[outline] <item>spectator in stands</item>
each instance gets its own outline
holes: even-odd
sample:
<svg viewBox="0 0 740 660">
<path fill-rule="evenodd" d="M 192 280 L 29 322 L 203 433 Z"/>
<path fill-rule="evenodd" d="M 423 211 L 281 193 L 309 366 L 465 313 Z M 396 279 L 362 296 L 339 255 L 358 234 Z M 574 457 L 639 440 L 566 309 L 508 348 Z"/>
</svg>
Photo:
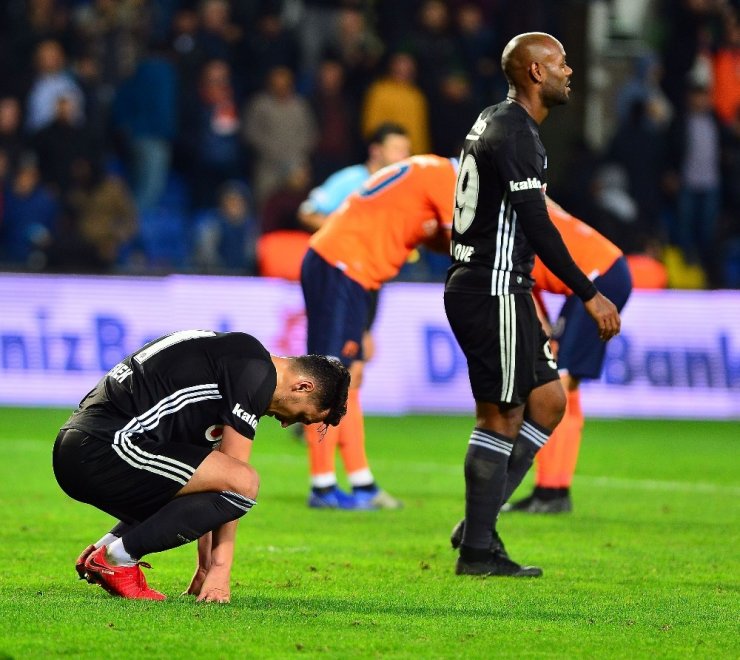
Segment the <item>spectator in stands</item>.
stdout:
<svg viewBox="0 0 740 660">
<path fill-rule="evenodd" d="M 286 172 L 295 162 L 308 162 L 317 138 L 315 119 L 307 101 L 296 92 L 294 74 L 289 68 L 280 66 L 269 70 L 263 90 L 252 97 L 245 106 L 243 117 L 243 137 L 253 151 L 252 186 L 259 210 L 267 197 L 280 185 Z"/>
<path fill-rule="evenodd" d="M 53 195 L 43 186 L 35 156 L 26 154 L 19 160 L 15 174 L 5 188 L 3 195 L 3 206 L 0 227 L 0 261 L 15 267 L 39 270 L 45 268 L 47 261 L 47 252 L 52 245 L 59 217 L 60 207 Z"/>
<path fill-rule="evenodd" d="M 680 247 L 688 264 L 700 264 L 710 278 L 716 278 L 714 252 L 716 243 L 722 184 L 720 164 L 722 144 L 722 126 L 712 109 L 710 88 L 702 81 L 690 81 L 688 87 L 686 109 L 677 116 L 670 130 L 667 161 L 668 167 L 668 179 L 676 193 L 675 219 L 670 228 L 670 236 L 673 243 Z"/>
<path fill-rule="evenodd" d="M 4 155 L 8 167 L 10 171 L 14 170 L 24 149 L 24 142 L 22 132 L 21 122 L 22 116 L 21 105 L 18 99 L 11 96 L 0 98 L 0 150 Z"/>
<path fill-rule="evenodd" d="M 465 2 L 459 7 L 455 18 L 457 26 L 459 47 L 463 60 L 464 66 L 471 78 L 472 90 L 477 106 L 482 107 L 492 104 L 497 99 L 505 96 L 508 86 L 502 73 L 498 61 L 501 50 L 497 43 L 494 27 L 490 23 L 486 23 L 482 8 L 476 2 Z"/>
<path fill-rule="evenodd" d="M 51 123 L 54 119 L 56 112 L 58 98 L 63 97 L 72 98 L 79 113 L 74 119 L 73 123 L 80 123 L 85 119 L 82 115 L 84 100 L 81 90 L 71 76 L 65 69 L 66 58 L 60 43 L 54 40 L 46 40 L 39 44 L 35 53 L 36 74 L 27 100 L 26 119 L 26 127 L 29 133 L 34 133 Z"/>
<path fill-rule="evenodd" d="M 196 37 L 199 25 L 199 16 L 195 10 L 187 6 L 178 8 L 175 12 L 172 21 L 169 45 L 174 55 L 174 63 L 177 69 L 183 98 L 193 92 L 198 73 L 204 58 L 198 47 Z"/>
<path fill-rule="evenodd" d="M 239 181 L 228 181 L 221 186 L 217 193 L 218 205 L 199 214 L 195 220 L 195 264 L 200 270 L 210 273 L 224 273 L 253 275 L 256 271 L 256 244 L 258 232 L 258 223 L 254 215 L 248 187 Z"/>
<path fill-rule="evenodd" d="M 636 103 L 640 103 L 642 110 L 640 118 L 645 125 L 641 128 L 660 133 L 666 130 L 673 116 L 673 107 L 659 85 L 663 75 L 663 65 L 654 53 L 649 52 L 636 59 L 634 69 L 631 76 L 618 92 L 616 101 L 617 121 L 621 123 L 633 121 Z"/>
<path fill-rule="evenodd" d="M 121 84 L 117 91 L 113 109 L 113 122 L 121 137 L 125 150 L 134 198 L 140 210 L 151 208 L 158 203 L 166 185 L 171 162 L 173 141 L 177 131 L 177 88 L 176 71 L 170 60 L 169 53 L 164 45 L 152 44 L 148 54 L 141 59 L 132 75 Z"/>
<path fill-rule="evenodd" d="M 203 0 L 199 7 L 199 29 L 196 35 L 196 47 L 206 60 L 220 59 L 230 62 L 234 59 L 235 52 L 243 36 L 242 30 L 232 22 L 230 4 L 227 0 Z"/>
<path fill-rule="evenodd" d="M 335 41 L 338 30 L 339 17 L 345 0 L 302 0 L 301 6 L 302 10 L 298 24 L 298 30 L 301 52 L 301 77 L 309 80 L 313 79 L 320 60 L 327 48 Z"/>
<path fill-rule="evenodd" d="M 436 102 L 431 105 L 430 116 L 432 147 L 433 153 L 445 156 L 458 156 L 462 148 L 464 137 L 475 121 L 481 108 L 473 96 L 470 81 L 464 72 L 457 70 L 439 76 L 439 88 Z"/>
<path fill-rule="evenodd" d="M 231 67 L 226 60 L 215 59 L 206 62 L 199 74 L 199 83 L 196 95 L 186 105 L 182 138 L 188 154 L 188 176 L 195 208 L 207 208 L 217 203 L 216 194 L 218 187 L 227 180 L 241 178 L 244 174 L 244 158 L 240 135 L 241 123 L 236 92 L 233 84 Z"/>
<path fill-rule="evenodd" d="M 365 91 L 377 72 L 384 50 L 384 44 L 373 29 L 367 18 L 366 12 L 359 5 L 355 6 L 350 5 L 343 8 L 339 14 L 338 21 L 338 28 L 335 40 L 331 45 L 329 52 L 339 60 L 343 66 L 346 73 L 346 87 L 356 107 L 360 107 Z"/>
<path fill-rule="evenodd" d="M 262 7 L 252 30 L 247 33 L 239 56 L 237 60 L 240 64 L 240 71 L 243 71 L 246 95 L 250 95 L 258 91 L 270 70 L 282 65 L 293 71 L 298 69 L 300 62 L 300 49 L 297 36 L 293 30 L 287 27 L 281 16 L 279 3 L 269 2 Z"/>
<path fill-rule="evenodd" d="M 0 84 L 5 92 L 25 99 L 35 73 L 35 53 L 39 44 L 46 40 L 56 40 L 66 52 L 76 45 L 75 35 L 70 24 L 70 10 L 66 3 L 49 0 L 27 0 L 23 2 L 4 1 L 0 3 L 0 58 L 3 64 L 0 68 Z"/>
<path fill-rule="evenodd" d="M 428 102 L 426 96 L 416 83 L 416 62 L 411 55 L 401 52 L 392 53 L 388 63 L 387 74 L 371 84 L 365 95 L 361 126 L 363 135 L 367 138 L 383 123 L 397 123 L 406 129 L 411 140 L 412 153 L 430 153 L 429 117 Z"/>
<path fill-rule="evenodd" d="M 71 165 L 78 157 L 99 161 L 102 157 L 101 145 L 96 140 L 85 124 L 77 121 L 80 113 L 78 96 L 65 94 L 57 97 L 55 114 L 53 121 L 37 132 L 32 139 L 32 145 L 38 157 L 41 174 L 44 183 L 61 199 L 65 198 L 71 183 Z"/>
<path fill-rule="evenodd" d="M 78 3 L 73 15 L 76 32 L 76 44 L 83 47 L 96 61 L 101 90 L 105 97 L 110 98 L 120 83 L 132 74 L 136 65 L 140 46 L 145 41 L 149 31 L 152 3 L 143 3 L 139 0 L 98 0 L 90 3 Z"/>
<path fill-rule="evenodd" d="M 135 236 L 138 226 L 138 215 L 133 198 L 124 181 L 119 177 L 105 171 L 101 164 L 86 158 L 79 158 L 70 164 L 72 187 L 67 197 L 67 205 L 76 234 L 90 247 L 87 268 L 101 272 L 113 272 L 119 264 L 119 258 L 122 248 Z"/>
<path fill-rule="evenodd" d="M 298 209 L 309 193 L 312 176 L 311 170 L 307 161 L 295 161 L 287 164 L 277 187 L 266 200 L 261 217 L 261 233 L 266 234 L 272 232 L 284 230 L 297 230 L 309 234 L 298 218 Z"/>
<path fill-rule="evenodd" d="M 357 111 L 345 89 L 345 72 L 340 62 L 330 58 L 325 58 L 318 67 L 315 87 L 308 99 L 317 122 L 318 137 L 312 159 L 314 177 L 321 182 L 334 172 L 348 165 L 355 160 L 359 149 L 359 130 L 356 119 Z"/>
<path fill-rule="evenodd" d="M 665 156 L 667 126 L 646 118 L 647 106 L 646 96 L 634 95 L 632 105 L 627 114 L 619 122 L 606 151 L 606 160 L 623 168 L 627 176 L 629 194 L 636 201 L 638 217 L 637 221 L 643 233 L 656 237 L 662 233 L 661 214 L 664 198 L 662 190 L 662 180 Z"/>
<path fill-rule="evenodd" d="M 439 95 L 439 84 L 440 72 L 463 67 L 463 57 L 459 44 L 452 31 L 448 5 L 441 0 L 424 0 L 419 10 L 415 27 L 411 29 L 402 47 L 415 58 L 417 66 L 417 82 L 433 107 Z"/>
</svg>

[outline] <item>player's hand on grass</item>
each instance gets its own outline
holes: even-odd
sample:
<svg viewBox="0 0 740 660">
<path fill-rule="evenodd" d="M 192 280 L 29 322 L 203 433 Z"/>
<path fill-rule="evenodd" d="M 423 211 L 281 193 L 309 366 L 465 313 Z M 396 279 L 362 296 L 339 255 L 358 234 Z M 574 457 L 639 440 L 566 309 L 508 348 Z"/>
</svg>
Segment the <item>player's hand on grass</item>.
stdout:
<svg viewBox="0 0 740 660">
<path fill-rule="evenodd" d="M 584 303 L 586 310 L 598 326 L 600 338 L 605 342 L 620 333 L 621 321 L 617 307 L 607 298 L 602 294 L 597 292 L 597 294 L 589 300 Z"/>
<path fill-rule="evenodd" d="M 208 571 L 200 589 L 200 592 L 197 598 L 197 602 L 205 602 L 226 603 L 230 603 L 230 569 L 223 567 L 214 565 Z"/>
</svg>

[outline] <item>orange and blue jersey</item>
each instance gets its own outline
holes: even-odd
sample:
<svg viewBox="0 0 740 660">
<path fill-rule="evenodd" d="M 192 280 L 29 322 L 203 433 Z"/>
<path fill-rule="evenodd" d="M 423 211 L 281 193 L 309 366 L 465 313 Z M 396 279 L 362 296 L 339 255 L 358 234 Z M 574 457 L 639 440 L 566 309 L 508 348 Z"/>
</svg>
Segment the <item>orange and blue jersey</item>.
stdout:
<svg viewBox="0 0 740 660">
<path fill-rule="evenodd" d="M 456 167 L 452 160 L 434 155 L 418 155 L 398 162 L 380 170 L 367 180 L 361 189 L 351 195 L 310 239 L 309 246 L 326 261 L 367 290 L 375 290 L 398 273 L 413 249 L 442 230 L 449 230 L 452 224 L 456 175 Z"/>
<path fill-rule="evenodd" d="M 547 206 L 550 218 L 558 230 L 575 263 L 592 281 L 607 272 L 622 255 L 622 251 L 610 241 L 590 226 L 568 213 L 548 199 Z M 572 294 L 571 290 L 544 265 L 540 259 L 536 256 L 532 273 L 537 289 L 568 296 Z"/>
</svg>

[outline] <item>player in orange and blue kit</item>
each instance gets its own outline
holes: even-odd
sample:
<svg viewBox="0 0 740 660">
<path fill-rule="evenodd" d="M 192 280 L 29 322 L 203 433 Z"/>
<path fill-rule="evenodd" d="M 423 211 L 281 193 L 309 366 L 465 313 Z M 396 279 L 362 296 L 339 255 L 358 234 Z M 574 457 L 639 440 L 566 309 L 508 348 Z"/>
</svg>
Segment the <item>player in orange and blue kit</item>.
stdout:
<svg viewBox="0 0 740 660">
<path fill-rule="evenodd" d="M 301 281 L 305 300 L 308 329 L 308 352 L 337 357 L 350 369 L 351 381 L 347 415 L 337 429 L 329 429 L 322 439 L 317 427 L 306 427 L 306 435 L 309 451 L 312 490 L 308 505 L 316 507 L 366 509 L 397 508 L 400 503 L 378 487 L 369 466 L 364 447 L 364 423 L 359 397 L 363 368 L 362 339 L 371 305 L 371 293 L 396 276 L 413 249 L 421 244 L 446 253 L 449 249 L 457 160 L 431 155 L 419 155 L 405 159 L 378 171 L 332 215 L 312 237 L 302 265 Z M 338 445 L 352 490 L 352 497 L 344 496 L 338 488 L 335 470 L 335 450 Z"/>
<path fill-rule="evenodd" d="M 544 326 L 550 325 L 538 291 L 544 291 L 565 296 L 566 300 L 555 323 L 548 330 L 553 348 L 557 347 L 557 363 L 567 398 L 565 415 L 544 446 L 536 455 L 537 467 L 534 490 L 531 495 L 515 503 L 503 505 L 502 511 L 517 511 L 533 513 L 558 513 L 571 511 L 570 489 L 577 461 L 584 421 L 580 400 L 579 384 L 582 379 L 596 379 L 600 377 L 607 346 L 599 337 L 595 326 L 577 296 L 536 257 L 532 275 L 535 281 L 534 294 L 544 315 L 542 319 Z M 632 290 L 632 281 L 626 260 L 619 248 L 591 227 L 568 213 L 548 198 L 547 205 L 550 218 L 560 233 L 575 263 L 614 304 L 621 312 Z"/>
</svg>

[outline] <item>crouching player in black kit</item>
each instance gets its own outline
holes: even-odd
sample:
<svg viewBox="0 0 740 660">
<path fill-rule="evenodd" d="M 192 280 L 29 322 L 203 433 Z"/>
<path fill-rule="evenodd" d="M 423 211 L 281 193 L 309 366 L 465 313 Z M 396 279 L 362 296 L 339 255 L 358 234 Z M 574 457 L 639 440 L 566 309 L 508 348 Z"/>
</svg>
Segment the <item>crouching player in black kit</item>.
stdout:
<svg viewBox="0 0 740 660">
<path fill-rule="evenodd" d="M 452 330 L 467 359 L 471 387 L 476 404 L 476 424 L 470 436 L 465 462 L 466 501 L 463 537 L 458 539 L 459 527 L 453 535 L 453 545 L 461 547 L 456 569 L 457 574 L 521 576 L 539 576 L 543 572 L 537 567 L 520 565 L 509 558 L 494 527 L 502 504 L 521 481 L 538 451 L 562 417 L 566 401 L 553 355 L 536 314 L 532 296 L 534 254 L 584 302 L 586 310 L 598 325 L 601 340 L 607 340 L 619 332 L 620 321 L 617 309 L 574 263 L 549 217 L 545 203 L 545 171 L 548 163 L 537 129 L 552 107 L 568 102 L 571 71 L 561 43 L 545 33 L 525 33 L 512 39 L 502 53 L 502 68 L 510 85 L 507 100 L 484 110 L 466 136 L 456 186 L 452 246 L 453 261 L 445 286 L 445 308 Z"/>
<path fill-rule="evenodd" d="M 77 574 L 121 598 L 163 600 L 166 596 L 148 587 L 140 566 L 150 567 L 139 559 L 150 553 L 160 552 L 198 539 L 198 567 L 187 591 L 200 601 L 229 602 L 230 576 L 238 520 L 254 506 L 260 480 L 248 462 L 257 425 L 263 415 L 275 417 L 284 428 L 294 423 L 336 425 L 345 413 L 350 374 L 339 361 L 321 356 L 279 357 L 270 354 L 257 339 L 246 334 L 195 330 L 176 332 L 150 342 L 112 368 L 80 404 L 62 428 L 54 444 L 53 465 L 58 484 L 72 498 L 90 504 L 120 520 L 116 526 L 95 544 L 87 547 L 76 562 Z"/>
</svg>

